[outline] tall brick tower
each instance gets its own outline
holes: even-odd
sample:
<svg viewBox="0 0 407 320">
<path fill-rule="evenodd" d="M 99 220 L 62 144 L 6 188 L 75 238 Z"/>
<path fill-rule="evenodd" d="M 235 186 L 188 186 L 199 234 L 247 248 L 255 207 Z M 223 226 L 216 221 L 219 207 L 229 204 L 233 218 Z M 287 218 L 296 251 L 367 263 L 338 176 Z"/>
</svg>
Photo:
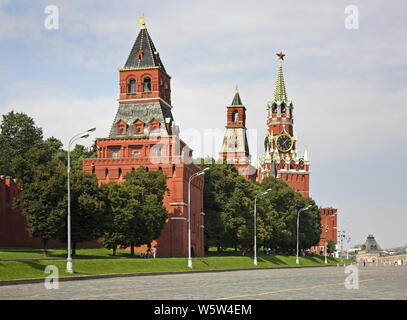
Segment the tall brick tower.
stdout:
<svg viewBox="0 0 407 320">
<path fill-rule="evenodd" d="M 178 129 L 175 125 L 172 113 L 170 77 L 166 71 L 144 23 L 131 50 L 124 67 L 119 70 L 120 84 L 119 106 L 110 131 L 109 137 L 96 139 L 98 154 L 96 159 L 84 159 L 83 164 L 84 171 L 97 175 L 99 183 L 105 183 L 113 180 L 119 182 L 124 181 L 124 175 L 128 172 L 142 166 L 147 170 L 162 170 L 167 177 L 167 186 L 170 191 L 165 194 L 163 202 L 169 214 L 168 220 L 160 237 L 157 241 L 158 255 L 165 256 L 188 256 L 188 181 L 192 174 L 201 170 L 192 163 L 192 150 L 179 138 Z M 191 241 L 192 255 L 199 256 L 204 255 L 203 238 L 204 217 L 203 208 L 203 194 L 204 176 L 199 176 L 191 181 Z"/>
<path fill-rule="evenodd" d="M 258 159 L 258 172 L 257 179 L 260 183 L 265 177 L 272 176 L 285 181 L 290 187 L 299 192 L 305 197 L 309 197 L 309 184 L 310 164 L 306 149 L 302 156 L 298 156 L 297 144 L 297 140 L 294 128 L 294 117 L 293 113 L 294 107 L 292 101 L 287 98 L 287 96 L 282 68 L 282 64 L 285 55 L 281 52 L 277 54 L 279 61 L 279 66 L 273 100 L 268 102 L 267 107 L 267 132 L 264 141 L 264 155 Z"/>
<path fill-rule="evenodd" d="M 257 171 L 250 163 L 250 155 L 246 132 L 246 109 L 243 105 L 237 87 L 236 88 L 236 92 L 234 97 L 230 106 L 227 106 L 227 120 L 225 136 L 224 137 L 221 152 L 219 153 L 220 159 L 224 159 L 229 163 L 233 163 L 242 176 L 255 182 Z"/>
</svg>

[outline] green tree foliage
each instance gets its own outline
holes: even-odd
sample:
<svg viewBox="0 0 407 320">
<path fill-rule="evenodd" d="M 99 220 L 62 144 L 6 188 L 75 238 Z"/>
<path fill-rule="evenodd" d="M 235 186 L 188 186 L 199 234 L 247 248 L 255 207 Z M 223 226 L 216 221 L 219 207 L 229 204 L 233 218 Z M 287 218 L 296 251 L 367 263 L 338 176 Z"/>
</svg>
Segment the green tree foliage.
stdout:
<svg viewBox="0 0 407 320">
<path fill-rule="evenodd" d="M 298 209 L 311 205 L 310 209 L 301 213 L 299 238 L 301 247 L 306 249 L 318 243 L 320 234 L 320 212 L 314 201 L 310 198 L 302 197 L 299 193 L 294 191 L 283 181 L 270 177 L 263 180 L 262 184 L 255 184 L 245 179 L 239 175 L 234 165 L 225 163 L 221 164 L 205 164 L 201 161 L 200 168 L 210 167 L 205 176 L 204 199 L 205 223 L 205 247 L 216 246 L 220 249 L 224 247 L 242 247 L 249 248 L 254 246 L 254 202 L 255 196 L 270 188 L 273 190 L 257 199 L 257 219 L 256 224 L 257 243 L 272 248 L 274 252 L 285 253 L 292 252 L 296 247 L 296 227 Z"/>
<path fill-rule="evenodd" d="M 300 209 L 312 205 L 309 209 L 300 213 L 299 244 L 300 248 L 307 249 L 319 242 L 321 227 L 320 223 L 321 219 L 319 208 L 311 198 L 304 197 L 299 193 L 290 188 L 284 181 L 278 180 L 272 177 L 268 177 L 262 181 L 261 190 L 273 189 L 272 191 L 261 197 L 257 209 L 260 219 L 264 222 L 265 234 L 263 241 L 264 245 L 271 248 L 275 253 L 288 253 L 293 252 L 296 247 L 297 227 L 297 214 Z"/>
<path fill-rule="evenodd" d="M 0 174 L 4 175 L 15 176 L 15 175 L 11 167 L 11 161 L 15 156 L 24 154 L 32 147 L 42 143 L 43 134 L 42 129 L 35 126 L 34 120 L 30 117 L 23 113 L 16 113 L 13 111 L 3 115 L 3 119 L 0 128 L 1 129 L 0 136 Z"/>
<path fill-rule="evenodd" d="M 204 232 L 204 240 L 205 248 L 207 251 L 209 246 L 217 246 L 218 251 L 229 244 L 228 231 L 232 228 L 232 224 L 227 224 L 227 216 L 229 215 L 226 210 L 228 203 L 234 192 L 237 176 L 238 178 L 238 173 L 234 165 L 226 164 L 216 164 L 213 160 L 211 165 L 204 164 L 203 159 L 200 168 L 203 169 L 208 166 L 210 170 L 205 172 L 204 197 L 205 225 Z"/>
<path fill-rule="evenodd" d="M 50 161 L 39 170 L 36 171 L 31 182 L 26 184 L 22 193 L 19 198 L 14 201 L 14 206 L 22 209 L 22 214 L 26 217 L 27 221 L 29 234 L 33 237 L 36 237 L 42 240 L 44 251 L 44 255 L 47 255 L 47 244 L 50 239 L 56 239 L 61 230 L 61 226 L 66 215 L 66 175 L 65 168 L 59 163 L 55 161 Z"/>
<path fill-rule="evenodd" d="M 336 245 L 334 241 L 332 240 L 328 240 L 327 245 L 327 249 L 328 253 L 332 253 L 331 254 L 335 252 L 335 249 Z"/>
<path fill-rule="evenodd" d="M 115 248 L 119 245 L 126 247 L 130 246 L 132 255 L 134 255 L 134 246 L 149 245 L 153 240 L 158 238 L 161 233 L 168 215 L 167 211 L 163 205 L 163 199 L 166 189 L 166 177 L 160 170 L 146 172 L 144 168 L 140 167 L 137 171 L 128 172 L 125 176 L 125 181 L 121 184 L 111 182 L 101 187 L 101 191 L 106 200 L 107 206 L 107 222 L 105 226 L 102 241 L 103 245 L 108 248 L 112 248 L 115 255 Z"/>
<path fill-rule="evenodd" d="M 98 183 L 96 176 L 79 170 L 70 175 L 71 207 L 71 230 L 72 252 L 74 256 L 77 243 L 95 240 L 102 236 L 105 219 L 105 203 L 101 193 L 99 192 Z M 61 225 L 61 229 L 58 235 L 58 239 L 62 242 L 67 242 L 67 209 L 64 215 L 63 223 Z M 67 194 L 67 181 L 66 179 L 64 193 Z"/>
</svg>

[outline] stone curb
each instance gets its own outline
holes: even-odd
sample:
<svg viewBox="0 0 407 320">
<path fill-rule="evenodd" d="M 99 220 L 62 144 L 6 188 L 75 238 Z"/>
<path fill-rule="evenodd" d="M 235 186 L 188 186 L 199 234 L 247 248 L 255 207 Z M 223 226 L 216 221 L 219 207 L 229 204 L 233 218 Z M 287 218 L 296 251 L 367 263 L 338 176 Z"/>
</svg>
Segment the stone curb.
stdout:
<svg viewBox="0 0 407 320">
<path fill-rule="evenodd" d="M 165 272 L 156 272 L 134 273 L 112 274 L 90 275 L 78 276 L 64 277 L 60 277 L 58 281 L 68 281 L 82 280 L 103 279 L 107 278 L 128 277 L 147 276 L 170 275 L 178 274 L 203 273 L 219 272 L 242 271 L 264 270 L 277 269 L 285 269 L 308 268 L 333 267 L 337 267 L 337 265 L 324 265 L 320 266 L 289 266 L 275 267 L 253 268 L 226 269 L 202 270 L 183 271 Z M 0 287 L 2 286 L 23 284 L 42 283 L 46 278 L 31 278 L 29 279 L 3 280 L 0 280 Z"/>
</svg>

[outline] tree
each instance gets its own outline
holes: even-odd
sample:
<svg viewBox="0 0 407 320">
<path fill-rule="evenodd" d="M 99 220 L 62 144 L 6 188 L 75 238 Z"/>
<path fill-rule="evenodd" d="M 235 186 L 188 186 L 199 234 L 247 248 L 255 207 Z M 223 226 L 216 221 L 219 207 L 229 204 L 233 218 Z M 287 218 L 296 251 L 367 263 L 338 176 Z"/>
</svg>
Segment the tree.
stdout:
<svg viewBox="0 0 407 320">
<path fill-rule="evenodd" d="M 208 167 L 211 169 L 205 173 L 204 192 L 204 204 L 205 218 L 204 239 L 205 249 L 207 252 L 210 246 L 216 246 L 219 251 L 228 245 L 228 238 L 226 222 L 227 217 L 226 208 L 227 204 L 233 193 L 235 188 L 235 181 L 238 176 L 238 173 L 234 165 L 224 163 L 222 164 L 216 164 L 212 158 L 212 163 L 208 165 L 201 159 L 200 170 Z"/>
<path fill-rule="evenodd" d="M 236 251 L 239 245 L 246 248 L 254 246 L 254 200 L 256 195 L 270 188 L 271 192 L 257 199 L 256 232 L 257 242 L 271 248 L 277 252 L 283 253 L 294 252 L 296 245 L 296 226 L 298 209 L 311 205 L 310 209 L 301 214 L 299 239 L 301 247 L 307 248 L 318 243 L 320 234 L 320 212 L 314 201 L 310 198 L 305 198 L 288 186 L 285 182 L 271 177 L 264 179 L 262 183 L 253 183 L 239 175 L 234 165 L 225 163 L 216 164 L 214 160 L 208 165 L 201 160 L 200 168 L 211 167 L 205 174 L 204 198 L 205 224 L 205 247 L 207 251 L 209 246 L 217 246 L 219 251 L 223 247 L 234 247 Z"/>
<path fill-rule="evenodd" d="M 15 176 L 15 175 L 11 167 L 11 161 L 15 156 L 25 154 L 30 148 L 42 143 L 43 134 L 41 128 L 36 127 L 33 119 L 24 113 L 15 113 L 12 111 L 7 114 L 3 115 L 3 119 L 0 127 L 1 131 L 0 136 L 0 173 L 3 175 Z"/>
<path fill-rule="evenodd" d="M 24 186 L 24 189 L 19 198 L 14 201 L 14 207 L 22 208 L 22 214 L 26 217 L 30 236 L 40 238 L 43 244 L 44 255 L 47 256 L 47 244 L 50 239 L 56 239 L 61 230 L 61 225 L 63 225 L 66 214 L 66 205 L 67 201 L 66 194 L 66 175 L 65 168 L 59 163 L 55 161 L 49 161 L 42 169 L 35 172 L 32 181 Z"/>
<path fill-rule="evenodd" d="M 115 183 L 111 183 L 104 185 L 101 189 L 106 199 L 108 216 L 106 226 L 103 235 L 102 242 L 105 247 L 112 248 L 115 255 L 115 248 L 119 245 L 131 248 L 131 255 L 134 255 L 134 246 L 149 245 L 153 240 L 158 238 L 161 233 L 168 215 L 163 203 L 164 193 L 168 190 L 166 186 L 166 177 L 160 170 L 146 172 L 143 166 L 136 171 L 128 172 L 124 177 L 126 181 L 121 184 Z"/>
<path fill-rule="evenodd" d="M 23 183 L 22 202 L 18 203 L 27 219 L 29 226 L 32 230 L 31 235 L 43 239 L 47 243 L 49 239 L 56 238 L 63 242 L 67 242 L 67 169 L 58 158 L 62 151 L 62 142 L 52 137 L 43 143 L 29 149 L 25 154 L 16 156 L 12 162 L 12 168 L 18 180 Z M 105 204 L 99 193 L 97 178 L 81 170 L 77 170 L 71 174 L 71 224 L 72 253 L 75 254 L 76 245 L 80 242 L 96 240 L 102 233 L 104 218 Z M 57 229 L 51 223 L 48 230 L 42 225 L 45 213 L 41 211 L 36 212 L 34 209 L 39 202 L 45 208 L 50 208 L 54 205 L 57 206 L 60 219 Z M 48 177 L 52 188 L 51 197 L 47 196 L 48 189 L 44 177 Z M 58 194 L 53 194 L 54 190 L 58 190 Z"/>
<path fill-rule="evenodd" d="M 105 203 L 98 189 L 98 182 L 96 176 L 82 171 L 76 171 L 70 175 L 71 195 L 70 200 L 71 210 L 71 229 L 72 255 L 75 255 L 77 243 L 95 240 L 102 236 L 105 219 Z M 67 210 L 64 215 L 63 223 L 61 225 L 61 230 L 58 235 L 58 239 L 62 242 L 67 242 Z M 66 179 L 64 193 L 67 193 L 67 181 Z"/>
<path fill-rule="evenodd" d="M 205 240 L 205 250 L 208 250 L 209 246 L 217 246 L 219 252 L 222 247 L 234 247 L 236 251 L 239 246 L 250 247 L 253 243 L 253 204 L 256 185 L 239 175 L 234 165 L 225 163 L 217 164 L 212 158 L 212 164 L 206 164 L 201 160 L 200 168 L 210 167 L 210 170 L 205 173 L 204 196 L 205 226 L 204 232 Z"/>
<path fill-rule="evenodd" d="M 299 239 L 300 247 L 306 249 L 318 243 L 319 241 L 321 227 L 320 223 L 321 219 L 319 208 L 311 198 L 305 198 L 299 193 L 291 189 L 284 181 L 278 180 L 272 177 L 268 177 L 262 181 L 260 186 L 262 190 L 272 189 L 273 190 L 259 200 L 258 209 L 258 214 L 263 221 L 266 233 L 263 244 L 271 248 L 276 252 L 283 253 L 294 252 L 296 246 L 297 220 L 297 214 L 300 209 L 312 205 L 309 209 L 301 213 L 299 233 Z"/>
<path fill-rule="evenodd" d="M 327 249 L 328 253 L 332 254 L 333 253 L 335 252 L 336 246 L 335 242 L 332 240 L 328 240 L 327 245 Z"/>
</svg>

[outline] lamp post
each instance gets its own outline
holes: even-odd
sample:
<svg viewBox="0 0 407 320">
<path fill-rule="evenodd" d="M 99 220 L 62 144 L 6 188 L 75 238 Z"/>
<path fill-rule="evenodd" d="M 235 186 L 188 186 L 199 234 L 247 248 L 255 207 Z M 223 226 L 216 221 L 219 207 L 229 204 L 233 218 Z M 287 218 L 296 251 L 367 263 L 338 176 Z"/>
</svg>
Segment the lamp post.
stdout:
<svg viewBox="0 0 407 320">
<path fill-rule="evenodd" d="M 341 244 L 340 255 L 341 261 L 343 264 L 343 243 L 346 235 L 345 234 L 345 230 L 339 230 L 339 237 Z"/>
<path fill-rule="evenodd" d="M 256 228 L 257 222 L 256 213 L 256 209 L 257 197 L 261 196 L 266 194 L 272 190 L 271 188 L 270 188 L 265 191 L 255 196 L 254 211 L 254 265 L 257 265 L 257 241 L 256 232 L 257 232 Z"/>
<path fill-rule="evenodd" d="M 327 224 L 326 222 L 325 229 L 325 257 L 324 261 L 326 265 L 327 263 L 327 246 L 328 242 L 327 235 L 329 228 L 327 225 Z"/>
<path fill-rule="evenodd" d="M 349 259 L 349 248 L 350 250 L 349 245 L 351 238 L 349 235 L 346 237 L 347 243 L 347 250 L 346 248 L 347 252 L 347 259 Z"/>
<path fill-rule="evenodd" d="M 89 137 L 89 132 L 93 132 L 97 129 L 93 127 L 72 137 L 70 140 L 68 144 L 68 163 L 67 168 L 68 178 L 67 176 L 68 183 L 67 181 L 68 187 L 68 215 L 67 219 L 68 243 L 68 250 L 66 271 L 69 273 L 74 273 L 71 255 L 71 222 L 70 201 L 70 151 L 72 143 L 82 138 L 86 138 Z"/>
<path fill-rule="evenodd" d="M 192 266 L 191 249 L 191 233 L 190 205 L 190 184 L 192 180 L 193 179 L 198 176 L 204 175 L 206 171 L 210 169 L 209 166 L 201 171 L 198 172 L 190 176 L 192 177 L 189 178 L 188 187 L 188 267 L 190 268 L 194 267 Z"/>
<path fill-rule="evenodd" d="M 297 214 L 297 242 L 296 259 L 296 264 L 299 264 L 299 217 L 301 212 L 308 210 L 311 206 L 310 204 L 309 206 L 300 209 Z"/>
</svg>

